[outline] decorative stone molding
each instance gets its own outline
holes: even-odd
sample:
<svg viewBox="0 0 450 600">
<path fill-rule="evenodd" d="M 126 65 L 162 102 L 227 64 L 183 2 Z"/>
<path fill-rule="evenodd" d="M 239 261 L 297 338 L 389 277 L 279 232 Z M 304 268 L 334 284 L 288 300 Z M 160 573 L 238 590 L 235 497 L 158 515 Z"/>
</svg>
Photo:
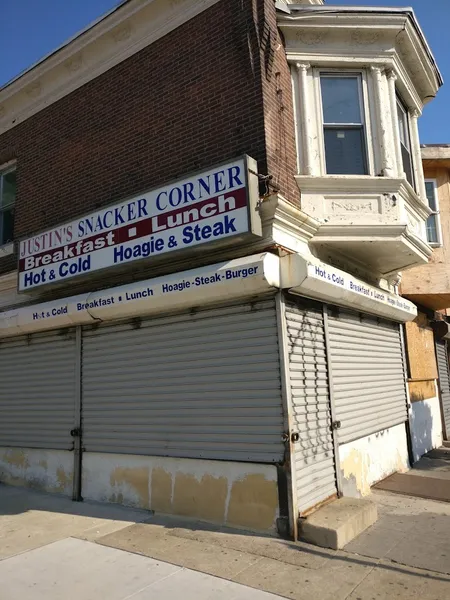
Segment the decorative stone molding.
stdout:
<svg viewBox="0 0 450 600">
<path fill-rule="evenodd" d="M 26 90 L 26 94 L 31 98 L 36 98 L 41 94 L 42 88 L 40 81 L 36 81 L 31 84 Z"/>
<path fill-rule="evenodd" d="M 370 30 L 364 29 L 360 29 L 352 32 L 351 31 L 350 40 L 351 45 L 360 46 L 374 45 L 379 39 L 380 35 L 378 32 Z"/>
<path fill-rule="evenodd" d="M 79 54 L 68 60 L 65 64 L 66 69 L 71 73 L 74 73 L 80 69 L 83 63 L 83 58 L 81 53 L 79 53 Z"/>
<path fill-rule="evenodd" d="M 130 22 L 128 22 L 116 28 L 111 34 L 114 41 L 117 43 L 124 41 L 130 38 L 130 37 L 132 33 L 132 27 Z"/>
<path fill-rule="evenodd" d="M 323 31 L 309 30 L 301 30 L 296 33 L 296 39 L 300 42 L 308 46 L 316 46 L 324 42 L 325 37 L 325 33 Z"/>
</svg>

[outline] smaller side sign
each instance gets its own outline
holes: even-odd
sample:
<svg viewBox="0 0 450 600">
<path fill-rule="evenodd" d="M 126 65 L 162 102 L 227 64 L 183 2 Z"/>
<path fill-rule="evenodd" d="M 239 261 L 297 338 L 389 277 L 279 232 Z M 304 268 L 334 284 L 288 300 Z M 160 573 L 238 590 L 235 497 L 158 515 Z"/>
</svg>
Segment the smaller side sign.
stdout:
<svg viewBox="0 0 450 600">
<path fill-rule="evenodd" d="M 18 273 L 19 277 L 18 291 L 27 291 L 48 284 L 69 280 L 75 277 L 142 259 L 148 259 L 176 251 L 188 250 L 202 244 L 215 242 L 250 233 L 261 236 L 261 222 L 256 210 L 258 198 L 258 184 L 256 170 L 256 162 L 248 157 L 237 160 L 173 183 L 83 217 L 20 242 Z"/>
</svg>

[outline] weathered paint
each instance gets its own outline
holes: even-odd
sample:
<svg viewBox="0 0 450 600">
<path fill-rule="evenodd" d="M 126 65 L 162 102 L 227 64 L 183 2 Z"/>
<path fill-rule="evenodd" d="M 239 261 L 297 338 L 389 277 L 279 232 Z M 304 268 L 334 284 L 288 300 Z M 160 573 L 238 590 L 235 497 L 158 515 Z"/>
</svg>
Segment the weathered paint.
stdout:
<svg viewBox="0 0 450 600">
<path fill-rule="evenodd" d="M 0 448 L 0 482 L 11 485 L 26 486 L 45 491 L 71 495 L 73 482 L 73 453 L 66 451 L 17 448 Z"/>
<path fill-rule="evenodd" d="M 418 402 L 412 403 L 410 417 L 410 425 L 412 446 L 414 461 L 416 461 L 427 452 L 442 445 L 443 431 L 439 399 L 437 395 L 436 385 L 435 388 L 435 397 Z"/>
<path fill-rule="evenodd" d="M 410 401 L 413 403 L 418 402 L 429 399 L 433 399 L 436 395 L 436 382 L 433 378 L 432 380 L 418 381 L 409 381 L 408 385 Z"/>
<path fill-rule="evenodd" d="M 84 453 L 83 458 L 82 496 L 86 499 L 107 502 L 116 502 L 164 513 L 181 515 L 218 523 L 261 530 L 274 530 L 279 513 L 278 500 L 277 474 L 275 466 L 249 463 L 238 463 L 222 461 L 199 460 L 92 453 Z"/>
<path fill-rule="evenodd" d="M 369 495 L 371 486 L 393 473 L 399 471 L 406 471 L 409 467 L 406 429 L 404 423 L 343 445 L 339 447 L 340 464 L 342 479 L 343 496 L 360 497 Z"/>
</svg>

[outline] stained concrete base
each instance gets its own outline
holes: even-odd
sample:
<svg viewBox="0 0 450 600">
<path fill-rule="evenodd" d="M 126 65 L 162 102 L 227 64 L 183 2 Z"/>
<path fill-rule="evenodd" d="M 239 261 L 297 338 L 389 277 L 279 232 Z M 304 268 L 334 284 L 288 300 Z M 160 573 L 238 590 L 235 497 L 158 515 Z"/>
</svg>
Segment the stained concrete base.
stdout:
<svg viewBox="0 0 450 600">
<path fill-rule="evenodd" d="M 312 543 L 318 546 L 337 550 L 342 548 L 352 540 L 377 521 L 377 505 L 367 499 L 357 499 L 344 497 L 319 509 L 306 519 L 300 519 L 299 524 L 300 536 L 302 540 Z"/>
</svg>

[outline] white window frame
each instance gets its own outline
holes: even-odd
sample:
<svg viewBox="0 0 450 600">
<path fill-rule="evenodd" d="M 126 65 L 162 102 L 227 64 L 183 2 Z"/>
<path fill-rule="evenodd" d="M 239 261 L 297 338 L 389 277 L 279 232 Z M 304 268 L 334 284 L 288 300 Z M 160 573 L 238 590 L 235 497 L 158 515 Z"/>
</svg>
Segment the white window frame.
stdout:
<svg viewBox="0 0 450 600">
<path fill-rule="evenodd" d="M 12 241 L 2 244 L 0 242 L 0 258 L 13 254 L 14 250 L 14 241 Z M 17 169 L 16 160 L 0 165 L 0 176 L 1 176 Z M 16 203 L 16 198 L 13 206 L 15 207 Z"/>
<path fill-rule="evenodd" d="M 432 214 L 436 215 L 436 220 L 437 242 L 428 242 L 426 223 L 425 224 L 425 232 L 427 243 L 432 247 L 443 247 L 442 234 L 441 221 L 440 217 L 439 202 L 437 180 L 430 178 L 425 178 L 425 183 L 432 183 L 433 185 L 435 203 L 436 207 L 436 211 L 433 211 Z"/>
<path fill-rule="evenodd" d="M 374 157 L 373 138 L 371 126 L 371 120 L 372 116 L 369 95 L 368 77 L 366 69 L 350 69 L 318 67 L 314 69 L 313 73 L 315 93 L 317 121 L 319 127 L 320 151 L 320 167 L 322 176 L 345 177 L 366 177 L 375 175 L 374 162 Z M 360 103 L 364 141 L 364 145 L 367 173 L 363 175 L 353 174 L 341 175 L 331 174 L 327 173 L 324 130 L 325 125 L 323 117 L 323 106 L 321 88 L 321 76 L 349 77 L 350 76 L 359 77 L 360 83 L 359 87 Z"/>
</svg>

